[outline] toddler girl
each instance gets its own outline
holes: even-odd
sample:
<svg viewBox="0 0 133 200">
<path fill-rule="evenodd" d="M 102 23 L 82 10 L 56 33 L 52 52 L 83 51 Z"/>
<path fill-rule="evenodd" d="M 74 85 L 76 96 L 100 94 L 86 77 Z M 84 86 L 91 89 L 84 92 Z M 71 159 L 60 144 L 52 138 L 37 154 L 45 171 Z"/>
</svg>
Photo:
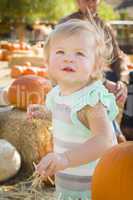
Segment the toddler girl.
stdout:
<svg viewBox="0 0 133 200">
<path fill-rule="evenodd" d="M 55 151 L 42 158 L 42 159 L 37 166 L 37 171 L 42 177 L 46 178 L 51 175 L 55 174 L 55 179 L 57 198 L 59 200 L 89 200 L 90 196 L 91 178 L 94 170 L 99 158 L 113 145 L 116 144 L 116 139 L 112 127 L 112 120 L 117 116 L 117 109 L 114 96 L 103 86 L 101 79 L 104 68 L 109 60 L 109 55 L 111 55 L 110 49 L 112 49 L 105 40 L 103 31 L 93 23 L 79 20 L 71 20 L 67 22 L 56 26 L 55 30 L 49 35 L 45 45 L 45 53 L 48 63 L 49 74 L 52 80 L 56 82 L 57 86 L 52 89 L 47 96 L 46 105 L 52 114 L 54 150 Z M 29 117 L 34 117 L 35 111 L 34 113 L 31 106 L 28 112 Z"/>
</svg>

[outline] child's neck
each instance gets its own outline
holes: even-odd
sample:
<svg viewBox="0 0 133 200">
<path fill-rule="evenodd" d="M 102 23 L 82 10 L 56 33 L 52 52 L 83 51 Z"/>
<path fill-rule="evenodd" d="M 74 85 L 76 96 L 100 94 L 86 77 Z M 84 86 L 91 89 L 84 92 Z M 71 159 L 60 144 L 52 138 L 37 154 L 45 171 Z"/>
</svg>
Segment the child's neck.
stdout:
<svg viewBox="0 0 133 200">
<path fill-rule="evenodd" d="M 65 85 L 67 84 L 62 84 L 58 83 L 58 84 L 60 87 L 61 91 L 61 95 L 68 96 L 66 95 L 70 95 L 75 92 L 85 87 L 91 83 L 87 82 L 87 83 L 80 84 L 82 83 L 73 85 L 72 84 L 68 85 L 69 84 Z"/>
</svg>

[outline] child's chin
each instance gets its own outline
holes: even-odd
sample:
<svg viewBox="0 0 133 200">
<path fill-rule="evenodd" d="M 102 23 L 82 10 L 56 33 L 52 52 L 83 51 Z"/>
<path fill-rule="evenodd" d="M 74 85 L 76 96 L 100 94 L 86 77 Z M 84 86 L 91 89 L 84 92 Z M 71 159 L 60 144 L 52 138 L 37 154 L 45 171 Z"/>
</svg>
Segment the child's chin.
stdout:
<svg viewBox="0 0 133 200">
<path fill-rule="evenodd" d="M 80 82 L 71 78 L 66 79 L 68 78 L 64 78 L 63 81 L 64 84 L 74 86 L 78 83 L 79 85 L 80 83 Z"/>
</svg>

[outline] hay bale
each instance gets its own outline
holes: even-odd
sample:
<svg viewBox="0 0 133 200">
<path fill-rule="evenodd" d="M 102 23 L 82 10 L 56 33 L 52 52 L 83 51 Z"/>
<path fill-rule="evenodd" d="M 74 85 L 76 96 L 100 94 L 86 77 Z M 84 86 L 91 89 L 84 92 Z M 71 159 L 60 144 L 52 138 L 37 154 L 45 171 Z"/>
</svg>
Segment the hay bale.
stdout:
<svg viewBox="0 0 133 200">
<path fill-rule="evenodd" d="M 32 173 L 34 168 L 33 165 L 33 161 L 36 163 L 45 155 L 49 152 L 52 151 L 52 135 L 50 130 L 51 124 L 52 123 L 48 120 L 35 120 L 31 122 L 27 121 L 26 113 L 27 112 L 16 109 L 15 109 L 5 112 L 0 112 L 0 138 L 3 138 L 10 142 L 10 143 L 14 145 L 21 155 L 22 159 L 22 168 L 24 168 L 27 173 Z"/>
</svg>

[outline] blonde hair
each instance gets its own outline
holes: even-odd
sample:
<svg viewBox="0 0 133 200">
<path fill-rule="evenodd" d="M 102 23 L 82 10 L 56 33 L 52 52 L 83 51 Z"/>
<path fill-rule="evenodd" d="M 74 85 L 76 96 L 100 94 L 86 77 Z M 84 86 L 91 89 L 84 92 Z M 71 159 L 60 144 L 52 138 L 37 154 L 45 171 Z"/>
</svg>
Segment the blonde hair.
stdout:
<svg viewBox="0 0 133 200">
<path fill-rule="evenodd" d="M 95 22 L 91 21 L 85 21 L 77 19 L 71 19 L 64 23 L 57 25 L 53 31 L 51 32 L 46 41 L 44 47 L 44 52 L 47 60 L 49 60 L 50 48 L 53 40 L 59 40 L 57 39 L 63 37 L 67 37 L 75 35 L 79 33 L 80 35 L 85 32 L 87 36 L 88 34 L 88 38 L 90 37 L 90 33 L 94 39 L 96 46 L 95 53 L 96 57 L 95 62 L 95 68 L 94 72 L 91 76 L 92 79 L 97 79 L 102 77 L 103 73 L 102 73 L 106 66 L 110 64 L 112 60 L 112 55 L 113 48 L 110 41 L 111 39 L 112 38 L 105 39 L 108 37 L 106 37 L 103 29 L 95 24 Z M 86 35 L 85 34 L 82 36 L 84 37 Z"/>
</svg>

